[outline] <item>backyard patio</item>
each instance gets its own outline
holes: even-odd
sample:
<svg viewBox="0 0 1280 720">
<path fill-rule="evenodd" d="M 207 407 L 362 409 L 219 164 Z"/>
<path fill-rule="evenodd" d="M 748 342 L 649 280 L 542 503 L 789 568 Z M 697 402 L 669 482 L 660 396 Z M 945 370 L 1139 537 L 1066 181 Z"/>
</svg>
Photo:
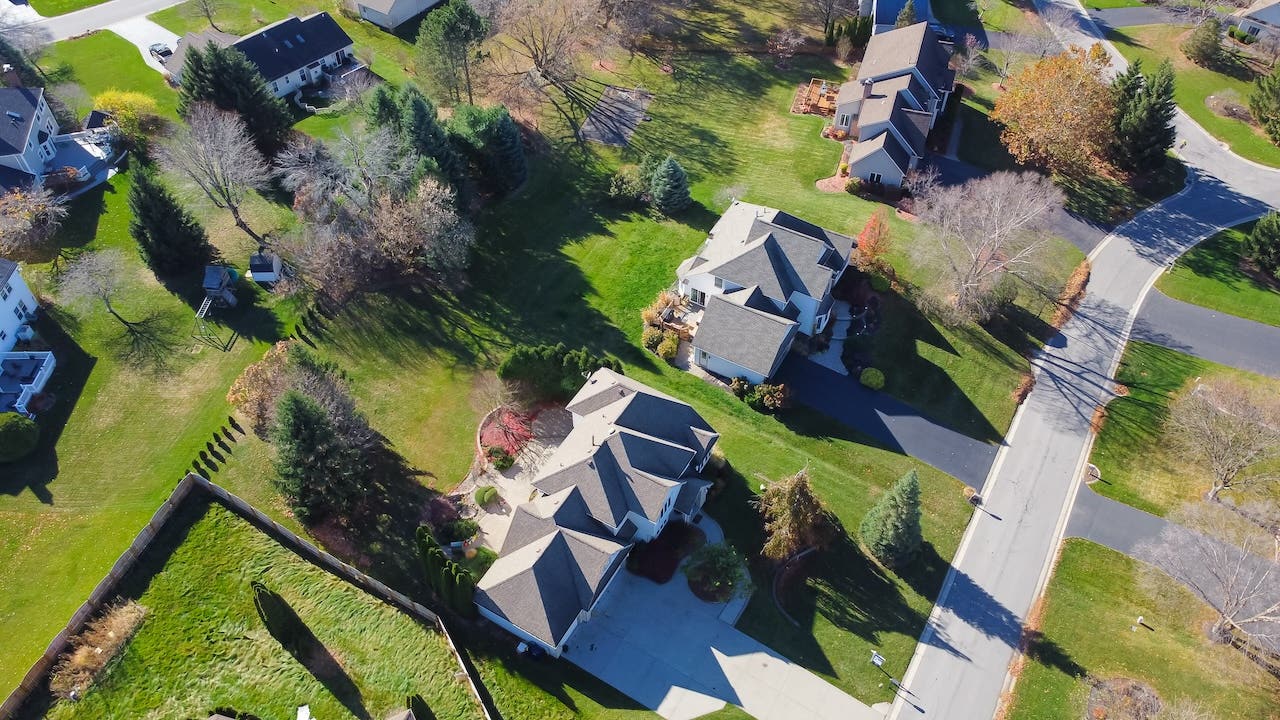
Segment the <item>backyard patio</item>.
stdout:
<svg viewBox="0 0 1280 720">
<path fill-rule="evenodd" d="M 42 391 L 56 367 L 56 362 L 52 352 L 44 351 L 35 352 L 25 351 L 0 354 L 0 412 L 16 412 L 30 416 L 34 415 L 34 410 L 31 406 L 31 401 Z"/>
</svg>

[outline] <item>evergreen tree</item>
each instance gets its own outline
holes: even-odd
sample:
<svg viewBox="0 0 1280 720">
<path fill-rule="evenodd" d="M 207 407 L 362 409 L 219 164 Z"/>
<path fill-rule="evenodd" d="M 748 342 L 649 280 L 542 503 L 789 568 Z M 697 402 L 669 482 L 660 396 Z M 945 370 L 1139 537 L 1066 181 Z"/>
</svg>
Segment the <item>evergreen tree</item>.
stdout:
<svg viewBox="0 0 1280 720">
<path fill-rule="evenodd" d="M 148 266 L 159 275 L 173 275 L 195 270 L 208 263 L 214 258 L 214 251 L 202 226 L 161 182 L 153 172 L 145 169 L 135 173 L 129 196 L 131 215 L 129 230 L 138 245 L 141 256 Z"/>
<path fill-rule="evenodd" d="M 1280 65 L 1267 74 L 1259 76 L 1256 80 L 1249 99 L 1250 109 L 1254 118 L 1261 126 L 1273 143 L 1280 145 Z"/>
<path fill-rule="evenodd" d="M 1112 156 L 1121 167 L 1131 170 L 1146 171 L 1156 170 L 1166 163 L 1166 153 L 1177 138 L 1172 119 L 1176 113 L 1176 105 L 1173 98 L 1174 80 L 1172 68 L 1167 61 L 1161 64 L 1151 77 L 1142 76 L 1140 63 L 1135 61 L 1126 72 L 1118 75 L 1112 87 L 1116 101 L 1115 105 L 1112 144 Z"/>
<path fill-rule="evenodd" d="M 522 184 L 527 177 L 527 165 L 518 128 L 504 107 L 479 108 L 474 106 L 465 105 L 457 107 L 449 127 L 460 144 L 475 161 L 486 184 L 498 191 L 510 191 Z"/>
<path fill-rule="evenodd" d="M 330 418 L 315 400 L 295 390 L 289 390 L 281 397 L 277 411 L 277 421 L 273 439 L 277 451 L 275 484 L 284 495 L 299 518 L 305 522 L 324 512 L 346 508 L 356 499 L 362 489 L 361 480 L 367 469 L 359 451 L 348 446 L 340 439 Z"/>
<path fill-rule="evenodd" d="M 424 569 L 424 575 L 431 587 L 435 589 L 438 584 L 441 571 L 443 566 L 441 562 L 443 555 L 438 543 L 427 526 L 422 525 L 417 528 L 415 535 L 416 542 Z"/>
<path fill-rule="evenodd" d="M 860 530 L 863 543 L 874 556 L 887 566 L 894 568 L 902 567 L 916 557 L 923 543 L 920 521 L 921 516 L 919 480 L 915 470 L 911 470 L 894 484 L 877 502 L 862 520 Z"/>
<path fill-rule="evenodd" d="M 434 161 L 441 175 L 445 177 L 458 195 L 460 206 L 465 207 L 464 192 L 467 180 L 464 160 L 458 154 L 438 120 L 436 107 L 414 86 L 404 86 L 399 99 L 400 109 L 398 125 L 402 131 L 405 142 L 420 155 Z"/>
<path fill-rule="evenodd" d="M 1197 26 L 1181 47 L 1184 54 L 1195 63 L 1202 66 L 1210 66 L 1216 63 L 1221 56 L 1221 24 L 1218 19 L 1211 17 Z"/>
<path fill-rule="evenodd" d="M 903 8 L 899 13 L 895 22 L 895 28 L 904 28 L 915 24 L 918 22 L 914 4 L 914 0 L 907 0 Z"/>
<path fill-rule="evenodd" d="M 456 563 L 451 563 L 454 571 L 452 582 L 451 605 L 455 612 L 464 617 L 471 617 L 474 613 L 474 596 L 475 586 L 470 574 L 467 570 Z"/>
<path fill-rule="evenodd" d="M 504 169 L 507 189 L 516 189 L 527 179 L 528 171 L 521 135 L 518 127 L 505 108 L 499 107 L 492 139 L 492 151 L 496 160 Z"/>
<path fill-rule="evenodd" d="M 1245 255 L 1251 259 L 1261 268 L 1274 276 L 1280 277 L 1280 214 L 1273 210 L 1257 221 L 1252 231 L 1245 241 L 1243 247 Z"/>
<path fill-rule="evenodd" d="M 185 116 L 191 106 L 200 102 L 208 102 L 222 110 L 235 112 L 240 116 L 259 151 L 269 157 L 282 148 L 292 128 L 292 117 L 284 101 L 272 93 L 257 68 L 235 47 L 220 47 L 210 42 L 203 48 L 193 47 L 188 50 L 184 64 L 179 99 L 179 113 Z"/>
<path fill-rule="evenodd" d="M 450 0 L 433 10 L 423 19 L 416 42 L 417 64 L 434 88 L 446 94 L 455 102 L 465 101 L 473 104 L 472 83 L 472 68 L 480 58 L 479 48 L 488 33 L 488 22 L 475 12 L 467 0 Z"/>
<path fill-rule="evenodd" d="M 399 135 L 400 129 L 401 108 L 393 88 L 388 83 L 379 83 L 369 95 L 365 105 L 365 111 L 371 122 L 378 127 L 389 127 Z"/>
<path fill-rule="evenodd" d="M 673 215 L 692 205 L 687 176 L 683 168 L 673 156 L 668 155 L 662 163 L 654 172 L 652 180 L 651 191 L 654 206 L 663 214 Z"/>
</svg>

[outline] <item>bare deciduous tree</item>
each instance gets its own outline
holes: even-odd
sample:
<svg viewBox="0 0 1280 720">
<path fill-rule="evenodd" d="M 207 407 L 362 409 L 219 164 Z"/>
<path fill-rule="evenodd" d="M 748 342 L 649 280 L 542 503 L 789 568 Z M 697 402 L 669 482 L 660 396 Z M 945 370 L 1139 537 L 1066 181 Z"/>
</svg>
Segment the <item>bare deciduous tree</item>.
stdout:
<svg viewBox="0 0 1280 720">
<path fill-rule="evenodd" d="M 221 111 L 208 103 L 197 103 L 190 108 L 186 125 L 182 126 L 159 147 L 159 160 L 164 167 L 204 194 L 214 206 L 230 212 L 236 225 L 254 241 L 263 245 L 264 239 L 255 232 L 242 217 L 241 206 L 250 192 L 265 188 L 271 173 L 270 166 L 256 147 L 243 122 L 235 113 Z"/>
<path fill-rule="evenodd" d="M 133 330 L 140 323 L 124 318 L 114 307 L 113 302 L 122 287 L 125 262 L 120 250 L 108 249 L 100 251 L 83 253 L 69 263 L 59 278 L 58 293 L 68 305 L 85 308 L 100 302 L 108 313 L 128 330 Z"/>
<path fill-rule="evenodd" d="M 1040 50 L 1043 45 L 1043 40 L 1030 33 L 1018 32 L 1012 32 L 1004 34 L 998 47 L 988 48 L 985 53 L 986 60 L 998 75 L 1002 86 L 1009 78 L 1018 66 L 1041 55 Z"/>
<path fill-rule="evenodd" d="M 831 22 L 844 16 L 854 14 L 857 9 L 857 4 L 851 0 L 803 0 L 802 4 L 808 17 L 825 29 Z"/>
<path fill-rule="evenodd" d="M 1260 38 L 1255 46 L 1258 53 L 1267 60 L 1270 67 L 1275 67 L 1277 61 L 1280 61 L 1280 35 L 1273 33 L 1264 33 Z"/>
<path fill-rule="evenodd" d="M 1267 472 L 1242 475 L 1248 469 L 1280 456 L 1280 406 L 1273 400 L 1264 400 L 1238 383 L 1227 379 L 1219 379 L 1210 384 L 1201 385 L 1172 402 L 1166 427 L 1172 441 L 1188 456 L 1204 464 L 1210 471 L 1212 484 L 1206 496 L 1214 501 L 1222 491 L 1250 482 L 1273 482 L 1278 478 Z"/>
<path fill-rule="evenodd" d="M 0 196 L 0 256 L 17 260 L 31 260 L 44 259 L 53 252 L 52 239 L 67 215 L 68 209 L 62 197 L 41 186 L 34 184 L 28 187 L 16 188 Z"/>
<path fill-rule="evenodd" d="M 942 266 L 952 305 L 971 317 L 982 317 L 988 293 L 1005 273 L 1021 276 L 1034 269 L 1052 235 L 1046 228 L 1052 214 L 1063 207 L 1064 195 L 1047 177 L 1036 173 L 998 172 L 957 186 L 944 186 L 923 182 L 924 190 L 917 198 L 916 211 L 927 224 L 925 233 L 929 241 L 918 245 L 927 258 Z"/>
<path fill-rule="evenodd" d="M 985 48 L 979 39 L 972 33 L 966 33 L 962 46 L 956 50 L 951 59 L 951 66 L 960 77 L 968 77 L 978 66 L 981 62 Z"/>
<path fill-rule="evenodd" d="M 1221 505 L 1206 503 L 1191 503 L 1170 515 L 1172 521 L 1155 540 L 1140 545 L 1134 553 L 1180 582 L 1217 612 L 1216 619 L 1209 631 L 1211 637 L 1218 642 L 1231 642 L 1236 635 L 1252 643 L 1274 646 L 1280 639 L 1280 564 L 1280 540 L 1266 533 Z"/>
<path fill-rule="evenodd" d="M 206 20 L 210 27 L 220 32 L 222 31 L 216 23 L 217 14 L 224 8 L 225 4 L 224 0 L 192 0 L 186 7 L 187 12 L 194 18 Z"/>
<path fill-rule="evenodd" d="M 453 194 L 448 187 L 430 176 L 420 181 L 412 196 L 400 197 L 386 191 L 378 197 L 370 216 L 370 234 L 381 255 L 390 266 L 404 272 L 428 270 L 436 274 L 465 269 L 475 237 L 471 222 L 457 212 Z"/>
<path fill-rule="evenodd" d="M 786 68 L 789 62 L 804 43 L 805 39 L 804 35 L 794 28 L 784 28 L 771 36 L 767 42 L 767 51 L 776 58 L 776 65 L 780 68 Z"/>
</svg>

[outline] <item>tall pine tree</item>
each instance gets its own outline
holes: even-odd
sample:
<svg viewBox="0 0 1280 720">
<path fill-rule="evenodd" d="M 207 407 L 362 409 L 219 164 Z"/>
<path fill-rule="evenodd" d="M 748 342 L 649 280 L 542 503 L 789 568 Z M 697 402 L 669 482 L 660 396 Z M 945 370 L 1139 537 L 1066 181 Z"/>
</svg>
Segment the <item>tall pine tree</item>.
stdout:
<svg viewBox="0 0 1280 720">
<path fill-rule="evenodd" d="M 651 194 L 654 207 L 664 214 L 673 215 L 692 205 L 687 176 L 683 168 L 673 156 L 669 155 L 653 172 L 651 188 Z"/>
<path fill-rule="evenodd" d="M 401 107 L 395 91 L 389 84 L 379 83 L 369 95 L 365 103 L 365 111 L 371 122 L 376 126 L 388 128 L 400 134 Z"/>
<path fill-rule="evenodd" d="M 1280 145 L 1280 66 L 1276 66 L 1269 74 L 1259 76 L 1256 80 L 1249 99 L 1250 110 L 1254 118 L 1260 125 L 1274 144 Z"/>
<path fill-rule="evenodd" d="M 500 106 L 486 108 L 465 105 L 457 107 L 449 128 L 480 169 L 485 183 L 497 191 L 510 191 L 522 184 L 527 177 L 527 165 L 518 128 L 505 108 Z"/>
<path fill-rule="evenodd" d="M 1272 211 L 1258 220 L 1250 234 L 1245 240 L 1243 248 L 1244 254 L 1262 269 L 1274 276 L 1280 277 L 1280 213 Z"/>
<path fill-rule="evenodd" d="M 183 116 L 194 103 L 208 102 L 223 110 L 236 112 L 244 122 L 259 151 L 270 158 L 282 148 L 291 130 L 292 117 L 284 101 L 273 94 L 258 70 L 243 53 L 233 47 L 220 47 L 210 42 L 203 48 L 193 47 L 188 50 L 184 64 L 179 99 L 179 113 Z"/>
<path fill-rule="evenodd" d="M 895 20 L 895 29 L 907 27 L 918 23 L 914 2 L 914 0 L 907 0 L 907 1 Z"/>
<path fill-rule="evenodd" d="M 134 174 L 129 197 L 131 216 L 129 230 L 138 245 L 143 260 L 158 275 L 173 275 L 193 271 L 210 262 L 215 254 L 204 229 L 150 170 L 144 169 Z"/>
<path fill-rule="evenodd" d="M 1150 77 L 1142 75 L 1140 63 L 1135 61 L 1126 72 L 1118 75 L 1112 86 L 1116 101 L 1115 106 L 1111 155 L 1118 165 L 1125 169 L 1144 172 L 1157 170 L 1165 164 L 1167 151 L 1171 148 L 1176 138 L 1173 120 L 1176 113 L 1176 105 L 1173 98 L 1174 82 L 1172 66 L 1165 60 Z"/>
<path fill-rule="evenodd" d="M 295 390 L 289 390 L 282 396 L 278 406 L 276 428 L 272 438 L 277 450 L 275 484 L 284 495 L 299 518 L 306 522 L 326 512 L 345 509 L 357 498 L 362 489 L 362 480 L 368 468 L 359 451 L 350 447 L 339 437 L 331 419 L 315 400 Z"/>
<path fill-rule="evenodd" d="M 479 49 L 488 32 L 488 22 L 474 11 L 468 0 L 450 0 L 433 10 L 423 19 L 416 42 L 418 66 L 434 88 L 447 94 L 455 102 L 473 103 L 472 78 L 474 66 L 480 59 Z"/>
<path fill-rule="evenodd" d="M 897 481 L 877 502 L 864 517 L 860 526 L 861 541 L 875 557 L 887 566 L 894 568 L 902 567 L 914 559 L 921 549 L 923 542 L 920 520 L 921 516 L 919 480 L 915 470 L 911 470 Z"/>
<path fill-rule="evenodd" d="M 405 86 L 401 91 L 399 99 L 400 113 L 398 125 L 402 132 L 405 142 L 421 156 L 433 160 L 442 175 L 455 190 L 460 208 L 468 204 L 466 164 L 457 152 L 444 129 L 438 121 L 436 107 L 414 86 Z"/>
</svg>

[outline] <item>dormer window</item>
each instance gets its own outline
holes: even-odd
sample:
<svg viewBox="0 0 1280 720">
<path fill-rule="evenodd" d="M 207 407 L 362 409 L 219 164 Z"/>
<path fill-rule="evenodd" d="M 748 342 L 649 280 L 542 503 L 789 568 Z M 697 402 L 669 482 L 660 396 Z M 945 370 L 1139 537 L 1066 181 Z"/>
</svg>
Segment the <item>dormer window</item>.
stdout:
<svg viewBox="0 0 1280 720">
<path fill-rule="evenodd" d="M 714 277 L 714 284 L 717 289 L 723 290 L 725 287 L 725 280 L 720 277 Z"/>
</svg>

